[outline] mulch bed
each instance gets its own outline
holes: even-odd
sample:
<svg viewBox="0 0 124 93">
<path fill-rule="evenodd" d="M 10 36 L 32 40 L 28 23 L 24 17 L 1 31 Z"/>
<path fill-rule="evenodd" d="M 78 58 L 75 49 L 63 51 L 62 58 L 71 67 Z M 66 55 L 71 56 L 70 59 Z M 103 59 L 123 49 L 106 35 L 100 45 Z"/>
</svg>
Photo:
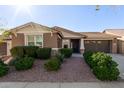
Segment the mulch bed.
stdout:
<svg viewBox="0 0 124 93">
<path fill-rule="evenodd" d="M 70 58 L 65 60 L 61 67 L 61 69 L 56 72 L 49 72 L 45 70 L 43 64 L 44 66 L 45 61 L 43 60 L 36 60 L 34 63 L 34 65 L 32 69 L 24 71 L 16 71 L 14 67 L 11 66 L 10 69 L 9 73 L 5 76 L 0 78 L 0 82 L 13 82 L 11 81 L 16 82 L 84 82 L 91 81 L 95 82 L 93 81 L 98 81 L 94 75 L 92 73 L 89 67 L 85 62 L 83 59 L 83 58 L 76 57 L 72 57 Z"/>
</svg>

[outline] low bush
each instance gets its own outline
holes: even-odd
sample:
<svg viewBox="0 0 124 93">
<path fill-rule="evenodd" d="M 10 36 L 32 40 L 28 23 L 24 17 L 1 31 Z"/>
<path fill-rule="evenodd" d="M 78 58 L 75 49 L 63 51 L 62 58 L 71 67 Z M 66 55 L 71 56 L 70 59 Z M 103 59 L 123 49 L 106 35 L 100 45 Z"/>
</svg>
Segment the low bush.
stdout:
<svg viewBox="0 0 124 93">
<path fill-rule="evenodd" d="M 64 60 L 64 55 L 61 54 L 57 54 L 56 57 L 62 64 Z"/>
<path fill-rule="evenodd" d="M 23 46 L 15 46 L 17 47 L 13 47 L 10 51 L 12 56 L 15 57 L 23 57 L 24 55 L 24 50 Z"/>
<path fill-rule="evenodd" d="M 41 59 L 47 59 L 51 57 L 51 48 L 39 48 L 38 50 L 37 48 L 36 54 L 37 52 L 37 57 Z"/>
<path fill-rule="evenodd" d="M 60 64 L 61 65 L 59 60 L 55 57 L 56 58 L 52 58 L 49 60 L 44 64 L 44 68 L 49 71 L 56 71 L 60 68 Z"/>
<path fill-rule="evenodd" d="M 109 81 L 117 80 L 119 75 L 119 71 L 118 68 L 117 68 L 113 66 L 112 66 L 109 68 L 105 66 L 97 66 L 93 68 L 93 72 L 96 76 L 98 79 L 103 80 L 108 80 L 106 81 L 110 80 Z"/>
<path fill-rule="evenodd" d="M 68 58 L 72 56 L 72 52 L 73 52 L 71 48 L 63 48 L 59 50 L 62 55 L 64 55 L 65 58 Z"/>
<path fill-rule="evenodd" d="M 107 66 L 108 64 L 108 66 L 112 64 L 110 64 L 112 61 L 112 57 L 103 52 L 96 52 L 98 53 L 94 53 L 91 57 L 92 57 L 92 62 L 89 64 L 93 67 L 98 66 Z"/>
<path fill-rule="evenodd" d="M 87 52 L 89 53 L 84 53 L 84 57 L 86 61 L 90 66 L 93 70 L 93 72 L 96 76 L 98 79 L 103 80 L 107 80 L 112 81 L 113 80 L 117 80 L 119 76 L 119 72 L 120 74 L 118 67 L 117 69 L 118 64 L 114 61 L 113 61 L 111 56 L 107 55 L 106 53 L 100 52 L 95 53 Z"/>
<path fill-rule="evenodd" d="M 9 68 L 8 65 L 4 64 L 2 60 L 0 58 L 0 77 L 5 76 L 8 72 Z"/>
<path fill-rule="evenodd" d="M 30 57 L 29 57 L 25 56 L 27 57 L 21 58 L 15 61 L 14 65 L 15 65 L 16 70 L 26 70 L 32 68 L 34 61 L 34 59 Z"/>
<path fill-rule="evenodd" d="M 36 52 L 38 48 L 37 46 L 24 46 L 24 51 L 25 55 L 31 57 L 36 58 L 37 56 Z"/>
</svg>

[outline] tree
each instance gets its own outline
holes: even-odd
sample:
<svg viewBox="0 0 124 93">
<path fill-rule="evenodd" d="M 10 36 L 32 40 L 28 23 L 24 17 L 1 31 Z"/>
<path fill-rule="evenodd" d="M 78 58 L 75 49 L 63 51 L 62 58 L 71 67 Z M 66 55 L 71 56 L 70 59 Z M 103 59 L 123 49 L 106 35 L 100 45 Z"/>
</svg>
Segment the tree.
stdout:
<svg viewBox="0 0 124 93">
<path fill-rule="evenodd" d="M 2 43 L 3 42 L 5 38 L 10 36 L 11 32 L 10 32 L 6 29 L 5 29 L 7 24 L 6 20 L 2 18 L 0 18 L 0 43 Z"/>
</svg>

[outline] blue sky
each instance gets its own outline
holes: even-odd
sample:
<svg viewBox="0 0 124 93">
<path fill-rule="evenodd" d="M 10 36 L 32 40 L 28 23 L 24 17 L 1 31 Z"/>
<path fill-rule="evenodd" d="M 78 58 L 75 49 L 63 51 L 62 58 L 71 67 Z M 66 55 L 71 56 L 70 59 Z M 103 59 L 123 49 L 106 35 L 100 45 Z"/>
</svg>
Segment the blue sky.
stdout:
<svg viewBox="0 0 124 93">
<path fill-rule="evenodd" d="M 2 20 L 3 24 L 7 24 L 4 26 L 10 28 L 32 21 L 44 25 L 52 27 L 53 26 L 59 26 L 64 27 L 70 29 L 74 31 L 86 32 L 86 31 L 90 32 L 102 31 L 105 29 L 112 29 L 116 28 L 117 29 L 124 28 L 124 6 L 100 6 L 100 10 L 99 11 L 95 11 L 95 7 L 97 6 L 83 6 L 85 5 L 80 6 L 76 5 L 72 6 L 42 6 L 30 6 L 30 8 L 28 10 L 22 9 L 16 13 L 17 9 L 17 6 L 6 6 L 0 5 L 0 19 Z M 3 22 L 4 21 L 6 22 Z"/>
</svg>

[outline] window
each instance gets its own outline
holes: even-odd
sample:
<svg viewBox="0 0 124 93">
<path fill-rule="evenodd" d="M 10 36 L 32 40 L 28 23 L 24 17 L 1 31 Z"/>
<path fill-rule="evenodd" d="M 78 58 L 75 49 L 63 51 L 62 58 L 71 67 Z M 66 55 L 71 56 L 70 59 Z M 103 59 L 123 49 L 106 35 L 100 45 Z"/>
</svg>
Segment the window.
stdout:
<svg viewBox="0 0 124 93">
<path fill-rule="evenodd" d="M 37 35 L 36 38 L 36 46 L 42 46 L 42 40 L 43 42 L 42 37 L 42 36 Z"/>
<path fill-rule="evenodd" d="M 35 44 L 34 40 L 34 36 L 33 35 L 29 35 L 28 37 L 27 35 L 28 42 L 26 43 L 30 46 L 34 46 Z"/>
<path fill-rule="evenodd" d="M 27 41 L 26 42 L 28 46 L 38 46 L 42 47 L 43 39 L 42 35 L 27 35 Z"/>
</svg>

